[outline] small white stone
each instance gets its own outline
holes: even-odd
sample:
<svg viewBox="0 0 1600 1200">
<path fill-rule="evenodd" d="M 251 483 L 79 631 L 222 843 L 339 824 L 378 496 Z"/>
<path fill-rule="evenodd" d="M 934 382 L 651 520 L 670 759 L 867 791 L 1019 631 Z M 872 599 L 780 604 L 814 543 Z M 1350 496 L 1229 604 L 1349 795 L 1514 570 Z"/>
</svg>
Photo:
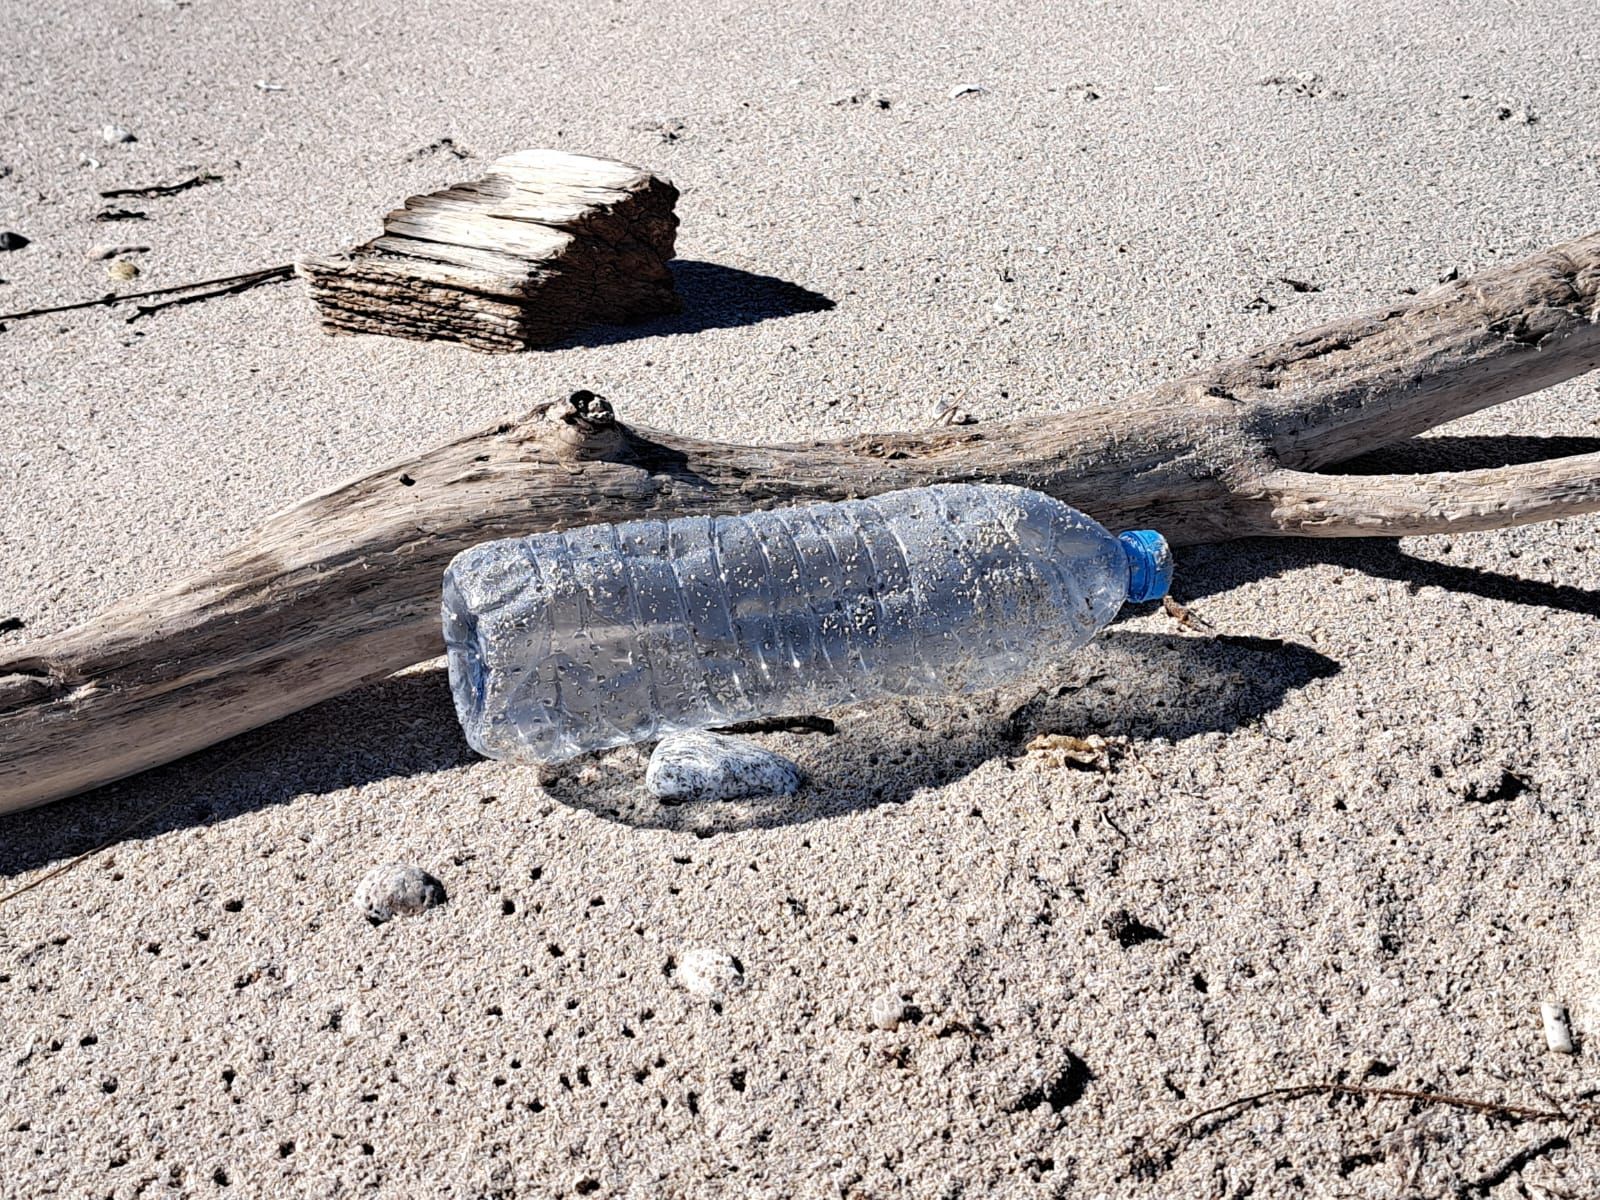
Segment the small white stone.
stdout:
<svg viewBox="0 0 1600 1200">
<path fill-rule="evenodd" d="M 677 966 L 676 975 L 678 982 L 690 993 L 705 998 L 716 998 L 744 986 L 743 972 L 738 961 L 725 951 L 713 948 L 696 948 L 685 953 Z"/>
<path fill-rule="evenodd" d="M 374 868 L 363 878 L 355 894 L 354 902 L 371 923 L 380 924 L 396 916 L 417 915 L 446 902 L 446 894 L 440 881 L 419 867 L 399 864 L 386 864 Z"/>
<path fill-rule="evenodd" d="M 102 139 L 105 144 L 110 145 L 133 143 L 137 140 L 134 134 L 125 128 L 112 124 L 104 125 L 101 132 Z"/>
<path fill-rule="evenodd" d="M 1554 1002 L 1543 1002 L 1540 1007 L 1545 1037 L 1549 1051 L 1570 1055 L 1576 1053 L 1568 1011 L 1565 1006 Z"/>
<path fill-rule="evenodd" d="M 802 783 L 802 773 L 792 761 L 740 738 L 703 732 L 693 732 L 669 736 L 659 743 L 652 754 L 644 779 L 650 793 L 667 803 L 792 795 Z"/>
<path fill-rule="evenodd" d="M 894 1031 L 906 1017 L 906 1003 L 900 991 L 892 990 L 881 993 L 872 1000 L 870 1011 L 870 1020 L 872 1025 L 881 1030 Z"/>
</svg>

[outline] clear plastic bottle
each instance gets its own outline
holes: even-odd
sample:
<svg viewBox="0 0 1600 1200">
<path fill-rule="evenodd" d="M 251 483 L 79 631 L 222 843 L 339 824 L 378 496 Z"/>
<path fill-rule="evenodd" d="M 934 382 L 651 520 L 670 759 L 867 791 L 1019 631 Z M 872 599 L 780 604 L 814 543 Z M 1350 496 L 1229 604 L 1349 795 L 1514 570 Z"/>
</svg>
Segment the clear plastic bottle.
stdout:
<svg viewBox="0 0 1600 1200">
<path fill-rule="evenodd" d="M 1013 486 L 965 484 L 903 490 L 868 499 L 800 506 L 727 517 L 689 517 L 594 526 L 485 543 L 457 555 L 444 576 L 443 615 L 451 685 L 467 740 L 485 756 L 555 763 L 584 752 L 766 716 L 795 715 L 877 697 L 939 695 L 985 688 L 1013 679 L 1084 644 L 1111 620 L 1125 602 L 1160 598 L 1170 582 L 1171 557 L 1161 536 L 1146 530 L 1115 537 L 1083 514 L 1041 493 Z"/>
</svg>

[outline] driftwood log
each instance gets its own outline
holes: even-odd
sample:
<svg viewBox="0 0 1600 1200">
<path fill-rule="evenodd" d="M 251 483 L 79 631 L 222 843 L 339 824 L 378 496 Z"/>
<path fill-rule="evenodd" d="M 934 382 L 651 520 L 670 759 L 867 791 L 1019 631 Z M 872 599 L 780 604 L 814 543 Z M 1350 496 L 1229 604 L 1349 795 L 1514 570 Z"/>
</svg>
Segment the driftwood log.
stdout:
<svg viewBox="0 0 1600 1200">
<path fill-rule="evenodd" d="M 1261 535 L 1390 536 L 1492 528 L 1600 510 L 1600 454 L 1445 475 L 1336 477 L 1317 470 L 1600 366 L 1600 232 L 1503 267 L 1292 338 L 1157 388 L 1134 400 L 1010 423 L 771 446 L 726 445 L 623 426 L 602 399 L 583 392 L 306 499 L 274 517 L 217 566 L 0 661 L 0 812 L 44 803 L 177 758 L 441 653 L 440 575 L 452 555 L 478 541 L 600 521 L 738 511 L 790 502 L 832 500 L 941 481 L 1001 480 L 1044 490 L 1116 527 L 1154 526 L 1179 544 Z"/>
<path fill-rule="evenodd" d="M 385 219 L 383 235 L 345 254 L 303 258 L 295 267 L 308 284 L 325 330 L 335 333 L 374 333 L 421 340 L 452 340 L 487 351 L 515 351 L 548 344 L 589 323 L 623 323 L 679 308 L 668 263 L 674 252 L 677 190 L 667 182 L 627 163 L 551 150 L 527 150 L 495 160 L 484 178 L 411 199 Z"/>
</svg>

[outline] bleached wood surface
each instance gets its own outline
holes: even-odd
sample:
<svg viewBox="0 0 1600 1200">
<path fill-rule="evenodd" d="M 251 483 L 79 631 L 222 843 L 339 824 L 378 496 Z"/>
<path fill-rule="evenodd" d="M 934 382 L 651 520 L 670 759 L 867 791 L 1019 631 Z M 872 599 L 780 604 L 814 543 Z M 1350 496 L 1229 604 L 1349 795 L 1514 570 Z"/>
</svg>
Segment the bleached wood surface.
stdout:
<svg viewBox="0 0 1600 1200">
<path fill-rule="evenodd" d="M 303 258 L 295 268 L 307 281 L 325 330 L 338 333 L 375 333 L 408 338 L 453 340 L 486 351 L 513 351 L 546 345 L 591 322 L 622 323 L 679 308 L 667 263 L 674 253 L 676 188 L 629 163 L 550 150 L 529 150 L 496 159 L 483 178 L 412 198 L 385 219 L 383 235 L 347 253 Z"/>
<path fill-rule="evenodd" d="M 998 480 L 1041 489 L 1114 527 L 1153 526 L 1180 544 L 1255 535 L 1380 536 L 1502 526 L 1600 509 L 1600 455 L 1452 475 L 1345 477 L 1316 475 L 1316 470 L 1600 366 L 1600 233 L 1295 337 L 1156 388 L 1133 401 L 1015 422 L 772 446 L 718 444 L 620 425 L 605 402 L 584 392 L 313 496 L 274 517 L 221 562 L 159 593 L 136 598 L 0 663 L 0 812 L 44 803 L 174 759 L 440 653 L 440 575 L 453 554 L 479 541 L 595 522 L 735 511 L 786 503 L 838 499 L 942 481 Z"/>
</svg>

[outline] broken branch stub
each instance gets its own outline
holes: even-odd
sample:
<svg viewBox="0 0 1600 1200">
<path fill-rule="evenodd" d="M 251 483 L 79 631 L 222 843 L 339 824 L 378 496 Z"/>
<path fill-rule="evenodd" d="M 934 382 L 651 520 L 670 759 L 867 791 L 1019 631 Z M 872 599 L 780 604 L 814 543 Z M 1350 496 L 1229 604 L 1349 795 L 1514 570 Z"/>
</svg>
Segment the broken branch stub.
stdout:
<svg viewBox="0 0 1600 1200">
<path fill-rule="evenodd" d="M 668 261 L 673 255 L 677 220 L 673 208 L 679 192 L 669 183 L 627 163 L 551 150 L 528 150 L 496 159 L 483 178 L 410 199 L 385 219 L 383 236 L 343 254 L 302 258 L 296 269 L 307 280 L 324 328 L 331 333 L 374 333 L 420 340 L 451 340 L 485 351 L 516 351 L 549 344 L 587 324 L 627 322 L 679 309 Z"/>
<path fill-rule="evenodd" d="M 779 504 L 840 499 L 941 482 L 1000 481 L 1043 490 L 1116 528 L 1156 527 L 1177 545 L 1258 534 L 1387 536 L 1500 525 L 1600 510 L 1600 465 L 1590 457 L 1456 475 L 1339 478 L 1309 472 L 1600 367 L 1600 233 L 1522 260 L 1247 354 L 1123 402 L 1006 423 L 770 446 L 717 443 L 624 426 L 600 398 L 586 392 L 312 496 L 272 518 L 218 565 L 0 661 L 0 812 L 44 803 L 177 758 L 441 653 L 441 573 L 455 553 L 483 541 L 599 522 L 745 511 Z"/>
</svg>

